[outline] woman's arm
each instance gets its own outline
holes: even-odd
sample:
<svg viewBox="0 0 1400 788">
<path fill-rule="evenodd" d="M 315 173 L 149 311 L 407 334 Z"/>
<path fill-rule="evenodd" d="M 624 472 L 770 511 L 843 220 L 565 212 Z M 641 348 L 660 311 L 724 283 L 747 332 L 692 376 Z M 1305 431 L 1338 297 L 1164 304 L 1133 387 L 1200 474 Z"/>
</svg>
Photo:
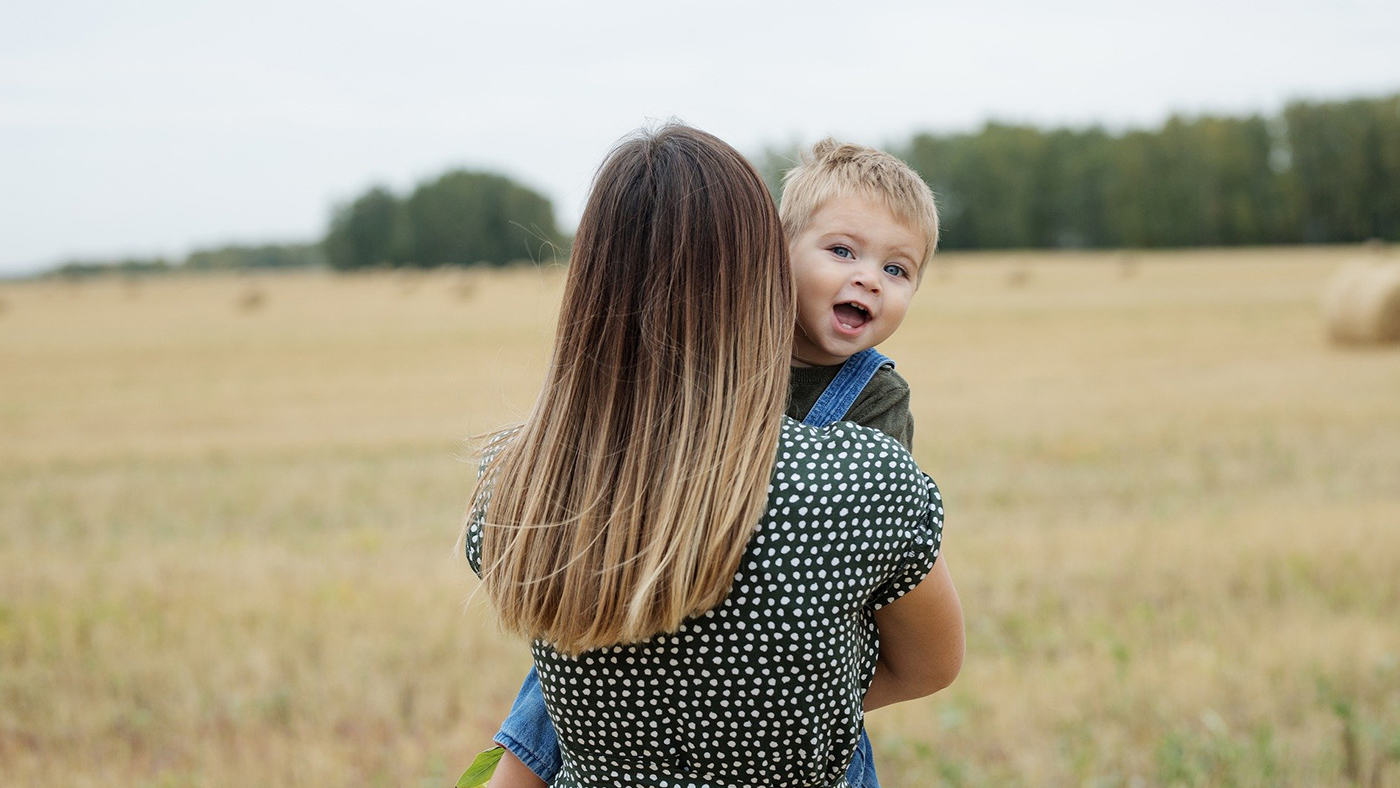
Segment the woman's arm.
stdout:
<svg viewBox="0 0 1400 788">
<path fill-rule="evenodd" d="M 913 589 L 897 600 L 878 609 L 874 615 L 879 629 L 880 653 L 872 683 L 865 697 L 864 708 L 868 711 L 888 705 L 933 694 L 951 684 L 961 668 L 965 645 L 964 626 L 961 605 L 947 566 L 946 555 L 940 555 L 929 575 Z"/>
</svg>

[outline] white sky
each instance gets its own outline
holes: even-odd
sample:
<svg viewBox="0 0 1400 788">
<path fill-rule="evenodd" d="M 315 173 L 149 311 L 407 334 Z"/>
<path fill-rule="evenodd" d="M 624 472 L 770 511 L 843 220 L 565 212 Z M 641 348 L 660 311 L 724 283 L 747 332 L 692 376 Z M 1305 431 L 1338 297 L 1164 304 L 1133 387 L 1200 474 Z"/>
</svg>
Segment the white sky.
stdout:
<svg viewBox="0 0 1400 788">
<path fill-rule="evenodd" d="M 680 117 L 754 154 L 764 146 L 831 135 L 877 145 L 904 140 L 913 131 L 971 130 L 988 118 L 1051 124 L 1152 125 L 1172 112 L 1274 112 L 1291 98 L 1337 98 L 1400 91 L 1400 3 L 1378 1 L 1125 3 L 1118 0 L 931 2 L 543 2 L 297 0 L 50 0 L 0 5 L 0 275 L 47 267 L 68 258 L 183 253 L 217 243 L 310 240 L 323 233 L 332 206 L 379 182 L 399 191 L 455 166 L 495 169 L 542 191 L 554 201 L 561 228 L 573 228 L 594 169 L 616 138 L 650 119 Z"/>
</svg>

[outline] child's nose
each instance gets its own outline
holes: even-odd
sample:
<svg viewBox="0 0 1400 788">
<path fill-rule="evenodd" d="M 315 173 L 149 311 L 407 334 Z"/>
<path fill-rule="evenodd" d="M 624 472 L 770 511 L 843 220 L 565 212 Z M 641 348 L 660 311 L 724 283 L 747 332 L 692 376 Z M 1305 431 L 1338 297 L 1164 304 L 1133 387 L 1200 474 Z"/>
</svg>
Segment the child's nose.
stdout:
<svg viewBox="0 0 1400 788">
<path fill-rule="evenodd" d="M 873 293 L 878 293 L 880 289 L 879 278 L 873 271 L 863 269 L 855 272 L 852 279 L 852 284 L 863 288 Z"/>
</svg>

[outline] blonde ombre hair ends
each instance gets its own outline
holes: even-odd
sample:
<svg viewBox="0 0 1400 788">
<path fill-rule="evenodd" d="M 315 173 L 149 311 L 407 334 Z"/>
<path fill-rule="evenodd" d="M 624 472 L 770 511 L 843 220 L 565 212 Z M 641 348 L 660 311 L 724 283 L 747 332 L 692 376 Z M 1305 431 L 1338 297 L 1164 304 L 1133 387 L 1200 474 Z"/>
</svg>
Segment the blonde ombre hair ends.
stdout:
<svg viewBox="0 0 1400 788">
<path fill-rule="evenodd" d="M 794 310 L 793 286 L 779 217 L 760 177 L 737 151 L 713 136 L 680 124 L 626 138 L 600 167 L 575 237 L 551 362 L 540 396 L 524 424 L 486 450 L 500 449 L 478 485 L 474 506 L 484 506 L 481 566 L 484 587 L 506 631 L 545 640 L 563 653 L 577 653 L 667 633 L 723 601 L 764 506 L 785 402 Z"/>
</svg>

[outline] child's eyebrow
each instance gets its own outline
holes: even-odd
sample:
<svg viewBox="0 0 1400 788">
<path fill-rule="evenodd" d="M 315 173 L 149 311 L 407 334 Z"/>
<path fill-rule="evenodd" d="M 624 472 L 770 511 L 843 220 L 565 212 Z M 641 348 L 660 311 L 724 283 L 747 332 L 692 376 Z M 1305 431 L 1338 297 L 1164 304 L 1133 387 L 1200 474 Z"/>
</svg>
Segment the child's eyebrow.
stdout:
<svg viewBox="0 0 1400 788">
<path fill-rule="evenodd" d="M 902 246 L 898 246 L 891 249 L 891 252 L 896 255 L 900 255 L 908 258 L 912 262 L 917 261 L 918 257 L 908 248 Z"/>
<path fill-rule="evenodd" d="M 868 245 L 867 239 L 855 231 L 841 230 L 836 230 L 827 233 L 822 236 L 822 241 L 827 241 L 836 238 L 846 238 L 852 240 L 858 245 Z"/>
</svg>

